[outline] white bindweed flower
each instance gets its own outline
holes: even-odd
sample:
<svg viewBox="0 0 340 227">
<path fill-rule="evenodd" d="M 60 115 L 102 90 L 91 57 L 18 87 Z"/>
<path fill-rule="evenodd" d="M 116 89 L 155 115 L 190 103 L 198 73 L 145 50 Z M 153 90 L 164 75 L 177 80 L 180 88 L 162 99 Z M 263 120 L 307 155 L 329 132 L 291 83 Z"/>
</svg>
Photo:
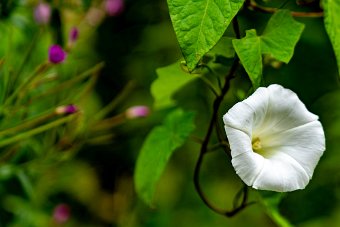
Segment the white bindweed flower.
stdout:
<svg viewBox="0 0 340 227">
<path fill-rule="evenodd" d="M 223 117 L 225 128 L 231 149 L 232 160 L 232 164 L 240 178 L 248 185 L 256 189 L 269 190 L 280 192 L 286 192 L 305 188 L 312 176 L 316 166 L 325 149 L 325 138 L 323 129 L 321 124 L 318 120 L 318 116 L 308 111 L 304 104 L 302 103 L 294 92 L 279 85 L 274 84 L 266 88 L 262 87 L 257 89 L 252 95 L 243 101 L 234 105 Z"/>
</svg>

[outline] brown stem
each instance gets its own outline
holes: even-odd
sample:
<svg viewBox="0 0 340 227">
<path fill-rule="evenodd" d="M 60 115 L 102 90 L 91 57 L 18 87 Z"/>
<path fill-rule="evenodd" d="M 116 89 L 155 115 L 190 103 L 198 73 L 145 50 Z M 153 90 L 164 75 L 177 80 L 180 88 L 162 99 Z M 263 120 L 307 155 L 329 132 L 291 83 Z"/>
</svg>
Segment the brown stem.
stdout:
<svg viewBox="0 0 340 227">
<path fill-rule="evenodd" d="M 216 125 L 218 113 L 219 108 L 226 94 L 229 89 L 231 80 L 235 77 L 236 70 L 239 66 L 239 61 L 238 57 L 235 57 L 233 64 L 226 78 L 224 86 L 223 86 L 221 94 L 215 98 L 213 105 L 213 112 L 207 132 L 205 137 L 203 140 L 198 160 L 197 161 L 194 173 L 194 182 L 195 188 L 203 202 L 211 209 L 217 213 L 229 217 L 233 216 L 242 210 L 251 203 L 247 203 L 247 191 L 243 191 L 244 195 L 241 205 L 237 207 L 230 211 L 226 211 L 214 206 L 207 198 L 201 187 L 199 180 L 199 175 L 204 156 L 208 151 L 208 145 L 215 125 Z"/>
<path fill-rule="evenodd" d="M 264 13 L 268 13 L 272 14 L 278 11 L 280 9 L 276 8 L 266 7 L 259 5 L 253 0 L 246 0 L 245 4 L 248 8 L 248 9 Z M 324 13 L 322 11 L 318 12 L 300 12 L 292 11 L 291 14 L 292 16 L 297 17 L 323 17 L 324 15 Z"/>
</svg>

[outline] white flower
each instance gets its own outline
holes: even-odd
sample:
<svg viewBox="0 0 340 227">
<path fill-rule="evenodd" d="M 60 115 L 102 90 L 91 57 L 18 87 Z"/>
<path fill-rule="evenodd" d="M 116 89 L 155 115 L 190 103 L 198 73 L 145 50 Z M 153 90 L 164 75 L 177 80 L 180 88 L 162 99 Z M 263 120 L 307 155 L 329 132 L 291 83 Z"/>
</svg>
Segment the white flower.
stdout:
<svg viewBox="0 0 340 227">
<path fill-rule="evenodd" d="M 256 189 L 269 190 L 280 192 L 286 192 L 305 188 L 312 176 L 316 166 L 325 149 L 325 138 L 323 129 L 321 124 L 318 120 L 318 116 L 310 113 L 294 92 L 279 85 L 274 84 L 266 88 L 262 87 L 257 89 L 252 95 L 243 101 L 234 105 L 223 117 L 225 128 L 231 149 L 232 160 L 232 164 L 240 178 L 248 185 Z"/>
</svg>

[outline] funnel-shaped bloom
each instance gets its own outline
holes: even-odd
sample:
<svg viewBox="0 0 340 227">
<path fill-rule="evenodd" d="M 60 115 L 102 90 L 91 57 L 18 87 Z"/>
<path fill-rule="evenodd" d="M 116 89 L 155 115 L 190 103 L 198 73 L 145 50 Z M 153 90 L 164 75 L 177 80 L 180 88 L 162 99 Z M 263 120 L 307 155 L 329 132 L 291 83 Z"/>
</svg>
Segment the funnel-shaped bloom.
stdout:
<svg viewBox="0 0 340 227">
<path fill-rule="evenodd" d="M 269 190 L 281 192 L 291 191 L 305 188 L 312 176 L 315 168 L 319 160 L 325 149 L 325 138 L 323 129 L 321 124 L 318 120 L 318 116 L 310 113 L 294 92 L 279 85 L 272 85 L 267 88 L 262 87 L 256 90 L 253 95 L 233 106 L 223 117 L 225 128 L 231 149 L 232 160 L 232 164 L 240 178 L 248 185 L 256 189 Z"/>
</svg>

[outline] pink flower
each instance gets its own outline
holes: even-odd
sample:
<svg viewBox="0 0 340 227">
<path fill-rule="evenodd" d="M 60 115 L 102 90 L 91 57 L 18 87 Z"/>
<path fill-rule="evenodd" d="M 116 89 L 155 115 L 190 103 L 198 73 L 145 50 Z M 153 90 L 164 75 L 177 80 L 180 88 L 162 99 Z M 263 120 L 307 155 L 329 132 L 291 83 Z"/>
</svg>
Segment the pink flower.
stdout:
<svg viewBox="0 0 340 227">
<path fill-rule="evenodd" d="M 72 104 L 71 105 L 61 106 L 57 107 L 55 111 L 56 113 L 60 115 L 65 114 L 72 114 L 78 112 L 79 108 L 78 110 L 78 107 Z"/>
<path fill-rule="evenodd" d="M 124 1 L 122 0 L 106 0 L 105 5 L 106 11 L 109 16 L 117 16 L 123 12 L 124 8 Z"/>
<path fill-rule="evenodd" d="M 52 45 L 49 49 L 49 61 L 52 63 L 57 64 L 63 62 L 66 57 L 66 52 L 58 45 Z"/>
<path fill-rule="evenodd" d="M 53 218 L 56 222 L 61 224 L 66 222 L 69 219 L 70 215 L 70 207 L 66 204 L 60 204 L 56 206 L 53 212 Z"/>
<path fill-rule="evenodd" d="M 145 117 L 149 115 L 150 111 L 150 109 L 146 106 L 133 106 L 126 110 L 126 116 L 127 118 L 132 119 L 136 118 Z"/>
<path fill-rule="evenodd" d="M 44 25 L 49 23 L 51 15 L 51 9 L 49 4 L 45 3 L 40 3 L 35 7 L 34 11 L 34 15 L 35 21 L 39 24 L 40 24 Z"/>
</svg>

